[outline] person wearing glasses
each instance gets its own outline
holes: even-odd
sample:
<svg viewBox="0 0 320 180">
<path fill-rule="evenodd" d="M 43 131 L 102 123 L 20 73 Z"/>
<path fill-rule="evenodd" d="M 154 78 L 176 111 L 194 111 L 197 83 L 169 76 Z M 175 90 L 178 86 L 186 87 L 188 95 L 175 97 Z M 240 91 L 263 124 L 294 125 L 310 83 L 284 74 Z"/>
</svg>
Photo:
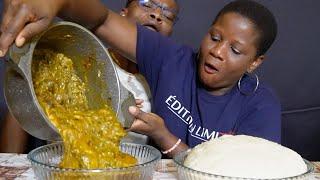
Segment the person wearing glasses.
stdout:
<svg viewBox="0 0 320 180">
<path fill-rule="evenodd" d="M 170 36 L 173 30 L 173 26 L 177 20 L 178 16 L 179 8 L 177 2 L 174 0 L 128 0 L 125 7 L 121 10 L 120 15 L 125 18 L 133 22 L 141 25 L 153 31 L 158 32 L 164 36 Z M 149 86 L 143 75 L 139 73 L 136 62 L 134 63 L 111 48 L 109 50 L 112 59 L 115 63 L 115 67 L 117 71 L 119 79 L 122 85 L 128 90 L 132 93 L 136 100 L 138 106 L 145 112 L 151 112 L 151 94 Z M 143 144 L 147 143 L 147 136 L 132 132 L 128 132 L 128 136 L 127 136 L 121 141 L 129 142 L 133 142 Z"/>
<path fill-rule="evenodd" d="M 277 24 L 273 15 L 266 7 L 252 0 L 236 0 L 226 5 L 218 14 L 204 36 L 198 52 L 189 47 L 178 44 L 171 39 L 155 32 L 153 28 L 138 25 L 105 7 L 100 1 L 74 0 L 47 0 L 46 2 L 33 0 L 20 3 L 14 3 L 5 14 L 11 20 L 2 22 L 4 30 L 0 38 L 0 48 L 3 56 L 9 45 L 14 41 L 19 47 L 32 36 L 44 30 L 55 15 L 77 22 L 92 28 L 94 33 L 114 49 L 129 59 L 138 64 L 139 72 L 145 76 L 152 94 L 152 113 L 147 113 L 134 106 L 130 107 L 129 111 L 136 119 L 129 130 L 147 135 L 154 141 L 162 153 L 171 157 L 182 151 L 208 140 L 227 134 L 242 134 L 260 137 L 279 143 L 281 138 L 280 103 L 269 86 L 259 81 L 258 77 L 253 73 L 262 63 L 265 59 L 265 54 L 274 42 L 277 34 Z M 155 11 L 160 11 L 166 7 L 157 7 Z M 96 12 L 88 16 L 86 12 Z"/>
</svg>

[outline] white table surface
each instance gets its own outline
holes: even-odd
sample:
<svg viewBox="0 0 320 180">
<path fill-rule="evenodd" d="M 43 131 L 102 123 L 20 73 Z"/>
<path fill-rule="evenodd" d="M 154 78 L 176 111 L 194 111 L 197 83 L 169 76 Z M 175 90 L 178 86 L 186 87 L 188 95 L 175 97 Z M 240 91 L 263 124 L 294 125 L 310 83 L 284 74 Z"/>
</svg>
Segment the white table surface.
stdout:
<svg viewBox="0 0 320 180">
<path fill-rule="evenodd" d="M 30 163 L 27 159 L 27 155 L 25 154 L 18 154 L 0 153 L 0 180 L 7 179 L 23 180 L 25 179 L 30 180 L 35 179 L 34 173 L 31 167 Z M 158 180 L 162 179 L 167 180 L 177 180 L 177 173 L 173 163 L 172 160 L 170 160 L 162 159 L 157 165 L 156 170 L 154 174 L 153 180 Z"/>
<path fill-rule="evenodd" d="M 30 163 L 27 159 L 27 155 L 25 154 L 16 154 L 0 153 L 0 180 L 7 179 L 16 179 L 14 180 L 26 179 L 30 180 L 35 179 L 34 173 L 31 167 Z M 156 170 L 154 174 L 153 180 L 177 180 L 177 171 L 172 160 L 168 159 L 162 159 L 157 165 Z M 315 179 L 319 179 L 320 180 L 320 162 L 312 162 L 315 166 Z"/>
</svg>

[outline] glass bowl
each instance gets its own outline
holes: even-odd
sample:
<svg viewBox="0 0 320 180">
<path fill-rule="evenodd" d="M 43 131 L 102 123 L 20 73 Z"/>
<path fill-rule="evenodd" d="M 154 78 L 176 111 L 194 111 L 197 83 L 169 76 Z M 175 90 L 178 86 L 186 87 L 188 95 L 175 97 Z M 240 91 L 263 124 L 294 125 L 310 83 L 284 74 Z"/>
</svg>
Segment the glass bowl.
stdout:
<svg viewBox="0 0 320 180">
<path fill-rule="evenodd" d="M 110 180 L 133 179 L 152 179 L 154 170 L 157 162 L 161 159 L 161 153 L 155 148 L 151 146 L 139 144 L 129 143 L 121 143 L 120 148 L 122 152 L 129 154 L 135 157 L 138 161 L 138 165 L 124 168 L 93 169 L 75 169 L 59 168 L 58 165 L 60 161 L 63 154 L 63 146 L 62 142 L 58 142 L 40 147 L 31 151 L 27 157 L 31 163 L 35 176 L 39 179 L 106 179 Z"/>
<path fill-rule="evenodd" d="M 183 165 L 184 161 L 188 154 L 189 154 L 190 150 L 181 153 L 175 156 L 173 159 L 177 167 L 177 168 L 179 179 L 188 180 L 222 180 L 220 179 L 227 180 L 256 180 L 258 179 L 250 178 L 245 178 L 233 177 L 217 175 L 203 172 L 192 169 Z M 312 179 L 313 175 L 312 172 L 314 171 L 314 167 L 309 161 L 305 160 L 304 160 L 307 166 L 308 171 L 303 174 L 297 176 L 279 179 L 271 179 L 274 180 L 308 180 Z"/>
</svg>

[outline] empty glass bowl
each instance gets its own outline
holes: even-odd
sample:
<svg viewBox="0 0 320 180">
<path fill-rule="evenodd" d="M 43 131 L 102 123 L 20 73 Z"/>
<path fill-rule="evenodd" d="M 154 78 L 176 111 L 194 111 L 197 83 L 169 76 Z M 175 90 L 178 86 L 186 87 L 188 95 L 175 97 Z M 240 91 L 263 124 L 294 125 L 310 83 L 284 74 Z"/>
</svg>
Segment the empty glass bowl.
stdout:
<svg viewBox="0 0 320 180">
<path fill-rule="evenodd" d="M 191 169 L 191 168 L 184 166 L 184 161 L 190 151 L 190 150 L 181 153 L 174 157 L 173 159 L 177 167 L 179 179 L 184 180 L 222 180 L 220 179 L 227 180 L 255 180 L 257 179 L 250 178 L 246 178 L 232 177 L 217 175 L 207 173 Z M 312 173 L 314 169 L 313 165 L 310 162 L 305 160 L 308 169 L 307 172 L 298 176 L 285 178 L 281 179 L 271 179 L 274 180 L 308 180 L 312 179 L 313 175 Z"/>
<path fill-rule="evenodd" d="M 152 179 L 154 170 L 157 162 L 161 159 L 161 153 L 155 148 L 151 146 L 138 144 L 128 143 L 122 143 L 120 146 L 121 151 L 125 153 L 129 154 L 135 157 L 138 161 L 138 165 L 130 167 L 122 168 L 96 169 L 75 169 L 59 168 L 58 165 L 60 161 L 63 154 L 63 146 L 62 142 L 58 142 L 40 147 L 30 152 L 27 157 L 30 161 L 36 177 L 39 179 L 93 179 L 121 180 L 122 179 Z"/>
</svg>

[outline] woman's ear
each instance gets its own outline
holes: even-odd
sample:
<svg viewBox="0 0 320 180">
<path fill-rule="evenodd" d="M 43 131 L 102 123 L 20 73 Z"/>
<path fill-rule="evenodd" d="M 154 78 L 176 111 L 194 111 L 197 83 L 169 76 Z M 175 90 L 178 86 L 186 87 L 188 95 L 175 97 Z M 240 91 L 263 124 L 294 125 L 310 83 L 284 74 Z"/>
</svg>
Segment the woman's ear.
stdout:
<svg viewBox="0 0 320 180">
<path fill-rule="evenodd" d="M 120 16 L 126 16 L 128 12 L 128 9 L 127 8 L 123 8 L 120 13 Z"/>
<path fill-rule="evenodd" d="M 247 70 L 248 73 L 251 73 L 261 65 L 265 58 L 265 56 L 263 55 L 261 55 L 257 57 L 249 66 Z"/>
</svg>

